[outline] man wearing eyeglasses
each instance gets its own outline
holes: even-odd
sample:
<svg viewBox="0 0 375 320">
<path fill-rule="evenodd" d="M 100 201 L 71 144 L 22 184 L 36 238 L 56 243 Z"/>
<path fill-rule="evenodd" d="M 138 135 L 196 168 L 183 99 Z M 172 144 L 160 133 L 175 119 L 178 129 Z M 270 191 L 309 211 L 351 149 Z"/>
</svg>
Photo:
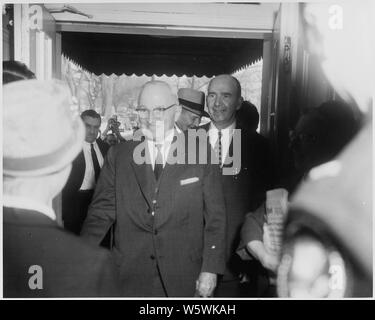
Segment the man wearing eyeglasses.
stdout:
<svg viewBox="0 0 375 320">
<path fill-rule="evenodd" d="M 223 274 L 225 267 L 225 249 L 226 215 L 220 178 L 219 166 L 210 164 L 188 164 L 187 159 L 190 151 L 187 147 L 186 135 L 175 131 L 174 124 L 180 113 L 180 107 L 169 86 L 161 81 L 151 81 L 144 85 L 140 94 L 137 108 L 143 139 L 127 141 L 110 149 L 100 176 L 91 207 L 83 228 L 82 234 L 98 245 L 109 228 L 114 224 L 115 228 L 114 245 L 113 249 L 121 274 L 122 295 L 133 297 L 171 297 L 212 296 L 217 280 L 217 274 Z M 172 164 L 174 151 L 181 152 L 185 155 L 178 163 Z"/>
</svg>

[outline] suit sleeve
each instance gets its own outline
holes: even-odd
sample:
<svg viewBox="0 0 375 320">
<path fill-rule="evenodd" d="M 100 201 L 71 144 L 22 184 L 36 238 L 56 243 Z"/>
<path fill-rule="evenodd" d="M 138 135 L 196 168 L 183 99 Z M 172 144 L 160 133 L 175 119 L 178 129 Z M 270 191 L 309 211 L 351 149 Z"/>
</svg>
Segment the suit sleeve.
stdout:
<svg viewBox="0 0 375 320">
<path fill-rule="evenodd" d="M 204 201 L 205 208 L 204 209 L 205 219 L 204 240 L 203 257 L 202 272 L 209 272 L 217 274 L 223 274 L 225 269 L 226 237 L 226 211 L 222 186 L 221 179 L 221 173 L 218 165 L 209 165 L 206 166 L 206 172 L 203 183 Z"/>
<path fill-rule="evenodd" d="M 118 270 L 114 262 L 113 258 L 108 252 L 104 252 L 103 254 L 99 256 L 100 263 L 99 264 L 100 266 L 98 270 L 98 279 L 96 291 L 96 297 L 117 297 L 121 295 L 121 291 L 119 283 L 119 279 Z"/>
<path fill-rule="evenodd" d="M 97 141 L 98 145 L 103 157 L 105 157 L 107 154 L 110 148 L 110 147 L 105 141 L 100 138 L 98 138 Z"/>
<path fill-rule="evenodd" d="M 87 217 L 82 228 L 81 235 L 92 243 L 99 245 L 116 219 L 115 205 L 116 207 L 115 198 L 115 168 L 116 148 L 110 148 L 101 171 L 91 204 L 89 208 Z"/>
</svg>

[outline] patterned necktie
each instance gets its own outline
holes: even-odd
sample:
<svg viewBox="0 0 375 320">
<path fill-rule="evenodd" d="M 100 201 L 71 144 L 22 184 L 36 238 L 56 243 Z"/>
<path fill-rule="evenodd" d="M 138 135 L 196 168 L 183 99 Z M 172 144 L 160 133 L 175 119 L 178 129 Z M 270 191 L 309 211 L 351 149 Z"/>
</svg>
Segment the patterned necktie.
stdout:
<svg viewBox="0 0 375 320">
<path fill-rule="evenodd" d="M 158 181 L 160 176 L 163 169 L 163 157 L 161 151 L 162 144 L 156 144 L 157 151 L 157 155 L 155 161 L 154 170 L 154 174 L 157 181 Z"/>
<path fill-rule="evenodd" d="M 215 144 L 215 151 L 217 156 L 219 160 L 219 164 L 221 167 L 222 163 L 222 134 L 221 130 L 218 130 L 218 138 Z"/>
<path fill-rule="evenodd" d="M 94 146 L 95 145 L 91 144 L 91 155 L 93 163 L 94 170 L 95 174 L 95 182 L 96 182 L 99 176 L 100 172 L 100 167 L 97 156 L 95 151 Z"/>
</svg>

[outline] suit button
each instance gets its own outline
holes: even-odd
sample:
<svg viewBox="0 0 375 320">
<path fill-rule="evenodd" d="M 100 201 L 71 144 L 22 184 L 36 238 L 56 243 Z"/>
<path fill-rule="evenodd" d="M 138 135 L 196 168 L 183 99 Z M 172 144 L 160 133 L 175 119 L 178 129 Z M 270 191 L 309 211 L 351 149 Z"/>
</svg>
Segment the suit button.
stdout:
<svg viewBox="0 0 375 320">
<path fill-rule="evenodd" d="M 150 255 L 150 259 L 153 260 L 155 260 L 155 256 L 154 255 Z"/>
</svg>

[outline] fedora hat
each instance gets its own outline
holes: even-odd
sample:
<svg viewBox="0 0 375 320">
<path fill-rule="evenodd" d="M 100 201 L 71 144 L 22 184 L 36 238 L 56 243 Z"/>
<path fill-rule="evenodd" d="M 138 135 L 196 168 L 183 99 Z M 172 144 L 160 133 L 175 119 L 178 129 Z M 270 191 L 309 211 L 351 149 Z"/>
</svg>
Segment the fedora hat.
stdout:
<svg viewBox="0 0 375 320">
<path fill-rule="evenodd" d="M 23 80 L 10 83 L 3 86 L 3 174 L 11 176 L 39 176 L 59 171 L 72 162 L 81 150 L 85 134 L 85 129 L 83 123 L 78 114 L 72 111 L 71 96 L 67 85 L 58 80 L 43 81 L 35 80 Z"/>
<path fill-rule="evenodd" d="M 205 99 L 205 95 L 203 92 L 189 88 L 182 88 L 178 90 L 178 98 L 179 102 L 182 107 L 183 108 L 200 116 L 210 117 L 208 113 L 204 111 Z"/>
</svg>

